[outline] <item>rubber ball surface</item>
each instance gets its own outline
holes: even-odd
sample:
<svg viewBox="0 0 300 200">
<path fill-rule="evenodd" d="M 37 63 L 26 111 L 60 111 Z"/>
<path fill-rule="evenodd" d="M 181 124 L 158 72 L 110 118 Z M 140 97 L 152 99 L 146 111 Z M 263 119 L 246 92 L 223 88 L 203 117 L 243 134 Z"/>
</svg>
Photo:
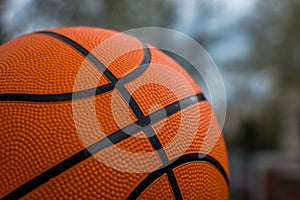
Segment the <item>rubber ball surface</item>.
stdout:
<svg viewBox="0 0 300 200">
<path fill-rule="evenodd" d="M 224 139 L 210 105 L 206 100 L 200 88 L 181 66 L 161 51 L 131 36 L 105 29 L 85 27 L 68 27 L 54 29 L 28 34 L 8 42 L 0 46 L 0 170 L 0 199 L 228 199 L 229 186 L 228 181 L 229 172 Z"/>
</svg>

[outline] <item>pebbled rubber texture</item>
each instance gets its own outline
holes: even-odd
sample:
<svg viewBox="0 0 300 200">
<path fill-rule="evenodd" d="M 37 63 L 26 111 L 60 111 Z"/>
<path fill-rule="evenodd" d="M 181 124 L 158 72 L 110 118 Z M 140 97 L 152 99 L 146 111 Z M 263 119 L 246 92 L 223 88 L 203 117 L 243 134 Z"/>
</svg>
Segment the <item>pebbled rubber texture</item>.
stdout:
<svg viewBox="0 0 300 200">
<path fill-rule="evenodd" d="M 228 181 L 229 171 L 225 143 L 216 119 L 208 102 L 203 98 L 202 91 L 182 67 L 162 52 L 149 45 L 144 44 L 136 38 L 105 29 L 82 27 L 70 27 L 29 34 L 8 42 L 0 47 L 0 139 L 1 143 L 0 156 L 1 169 L 0 178 L 0 199 L 124 199 L 134 196 L 139 199 L 228 199 Z M 190 161 L 186 158 L 172 169 L 170 161 L 178 159 L 185 155 L 199 155 L 206 155 L 208 159 Z M 72 94 L 79 94 L 72 102 Z M 52 176 L 52 170 L 61 170 Z M 48 98 L 58 101 L 44 101 Z M 44 175 L 51 178 L 39 177 Z M 77 155 L 82 157 L 74 159 Z M 141 191 L 135 190 L 142 187 Z"/>
</svg>

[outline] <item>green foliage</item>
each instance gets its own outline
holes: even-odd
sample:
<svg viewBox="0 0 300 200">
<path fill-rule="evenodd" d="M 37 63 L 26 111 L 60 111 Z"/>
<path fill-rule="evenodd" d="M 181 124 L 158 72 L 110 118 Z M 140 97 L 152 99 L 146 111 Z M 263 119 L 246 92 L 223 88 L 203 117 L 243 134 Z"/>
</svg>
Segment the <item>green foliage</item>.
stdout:
<svg viewBox="0 0 300 200">
<path fill-rule="evenodd" d="M 84 1 L 76 0 L 67 0 L 63 1 L 55 0 L 37 0 L 35 1 L 31 1 L 24 10 L 29 9 L 30 12 L 17 13 L 19 17 L 14 20 L 14 23 L 7 26 L 1 32 L 9 36 L 2 39 L 5 40 L 12 39 L 8 37 L 17 33 L 22 33 L 26 29 L 35 25 L 41 28 L 49 28 L 49 25 L 54 26 L 91 26 L 102 27 L 122 31 L 137 27 L 150 26 L 170 27 L 175 16 L 173 3 L 169 1 L 153 0 L 102 0 L 101 1 L 95 0 Z M 9 1 L 1 0 L 3 5 L 8 5 Z M 3 15 L 5 7 L 3 6 L 1 14 Z M 1 23 L 2 27 L 3 27 L 5 23 Z M 1 16 L 2 21 L 4 16 Z"/>
<path fill-rule="evenodd" d="M 277 0 L 268 0 L 264 1 L 257 1 L 256 12 L 244 22 L 244 27 L 251 41 L 252 47 L 251 55 L 249 58 L 249 65 L 256 67 L 269 67 L 269 70 L 273 72 L 275 77 L 278 78 L 279 86 L 283 88 L 290 87 L 296 88 L 299 84 L 300 62 L 300 25 L 299 21 L 300 17 L 300 3 L 296 0 L 287 0 L 283 1 Z"/>
<path fill-rule="evenodd" d="M 235 138 L 232 145 L 241 149 L 248 153 L 252 153 L 261 150 L 273 150 L 278 148 L 279 142 L 279 138 L 281 130 L 280 117 L 281 117 L 280 110 L 275 107 L 271 105 L 266 107 L 261 111 L 261 115 L 258 117 L 248 117 L 241 120 L 240 126 L 237 133 Z"/>
</svg>

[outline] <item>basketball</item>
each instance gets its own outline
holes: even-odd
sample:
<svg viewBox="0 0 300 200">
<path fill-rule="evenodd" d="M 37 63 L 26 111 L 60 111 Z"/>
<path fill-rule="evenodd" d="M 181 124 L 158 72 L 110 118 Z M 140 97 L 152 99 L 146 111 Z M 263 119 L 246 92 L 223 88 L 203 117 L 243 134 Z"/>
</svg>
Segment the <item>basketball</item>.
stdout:
<svg viewBox="0 0 300 200">
<path fill-rule="evenodd" d="M 216 118 L 210 105 L 199 86 L 180 64 L 163 52 L 133 36 L 106 29 L 86 27 L 65 27 L 30 33 L 10 41 L 0 46 L 0 156 L 1 162 L 0 199 L 229 199 L 229 172 L 225 142 Z"/>
</svg>

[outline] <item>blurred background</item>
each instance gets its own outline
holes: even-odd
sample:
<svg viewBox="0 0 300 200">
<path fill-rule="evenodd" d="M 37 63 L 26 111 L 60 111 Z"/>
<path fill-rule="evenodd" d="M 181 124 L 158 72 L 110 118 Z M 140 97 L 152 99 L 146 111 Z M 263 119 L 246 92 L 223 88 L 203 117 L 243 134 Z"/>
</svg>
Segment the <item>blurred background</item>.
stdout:
<svg viewBox="0 0 300 200">
<path fill-rule="evenodd" d="M 225 84 L 228 103 L 228 111 L 223 131 L 226 139 L 231 171 L 231 192 L 230 199 L 235 200 L 278 199 L 300 200 L 300 194 L 300 27 L 300 0 L 189 0 L 90 0 L 86 1 L 74 0 L 46 0 L 0 0 L 0 44 L 25 33 L 53 27 L 78 25 L 102 27 L 123 31 L 133 28 L 151 26 L 170 28 L 186 34 L 195 39 L 206 49 L 221 71 Z"/>
</svg>

